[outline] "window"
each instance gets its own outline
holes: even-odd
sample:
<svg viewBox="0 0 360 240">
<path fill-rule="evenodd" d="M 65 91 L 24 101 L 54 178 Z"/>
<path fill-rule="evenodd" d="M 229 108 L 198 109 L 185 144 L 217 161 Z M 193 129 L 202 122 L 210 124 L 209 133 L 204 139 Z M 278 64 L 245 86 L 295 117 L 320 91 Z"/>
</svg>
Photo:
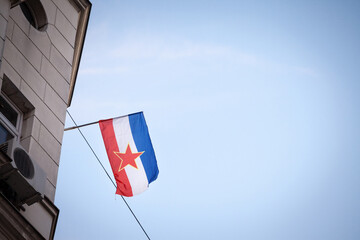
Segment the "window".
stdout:
<svg viewBox="0 0 360 240">
<path fill-rule="evenodd" d="M 19 139 L 20 135 L 22 122 L 22 118 L 23 114 L 22 113 L 11 101 L 11 100 L 6 97 L 5 94 L 1 93 L 0 96 L 0 144 L 1 144 L 13 138 Z"/>
<path fill-rule="evenodd" d="M 24 15 L 31 25 L 35 28 L 40 31 L 45 31 L 48 23 L 47 21 L 47 17 L 44 9 L 40 1 L 41 0 L 26 0 L 28 1 L 24 1 L 19 4 L 22 11 Z"/>
<path fill-rule="evenodd" d="M 33 12 L 31 10 L 25 2 L 22 2 L 20 5 L 20 7 L 24 15 L 31 25 L 36 28 L 36 23 Z"/>
</svg>

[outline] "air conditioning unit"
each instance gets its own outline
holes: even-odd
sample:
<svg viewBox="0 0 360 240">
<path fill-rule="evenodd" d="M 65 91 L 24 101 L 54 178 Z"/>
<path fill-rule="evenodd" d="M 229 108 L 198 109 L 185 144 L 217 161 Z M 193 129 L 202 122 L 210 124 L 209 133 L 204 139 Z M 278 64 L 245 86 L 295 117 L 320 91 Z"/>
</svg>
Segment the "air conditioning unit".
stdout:
<svg viewBox="0 0 360 240">
<path fill-rule="evenodd" d="M 44 191 L 45 191 L 46 175 L 44 171 L 36 162 L 32 160 L 28 154 L 15 138 L 0 145 L 0 149 L 2 152 L 7 154 L 12 161 L 8 164 L 4 165 L 0 168 L 0 177 L 9 187 L 13 192 L 13 201 L 15 201 L 16 205 L 21 205 L 25 203 L 28 205 L 32 204 L 43 199 Z"/>
</svg>

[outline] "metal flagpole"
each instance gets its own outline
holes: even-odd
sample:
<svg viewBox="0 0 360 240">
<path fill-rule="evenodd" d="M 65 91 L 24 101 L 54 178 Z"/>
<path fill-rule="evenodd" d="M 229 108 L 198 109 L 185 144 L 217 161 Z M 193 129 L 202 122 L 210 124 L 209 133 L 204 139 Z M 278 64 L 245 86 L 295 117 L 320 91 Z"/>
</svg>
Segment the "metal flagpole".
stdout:
<svg viewBox="0 0 360 240">
<path fill-rule="evenodd" d="M 99 121 L 95 121 L 97 122 L 93 122 L 81 125 L 71 127 L 63 129 L 65 130 L 63 131 L 66 131 L 76 129 L 82 127 L 91 125 L 99 123 Z"/>
<path fill-rule="evenodd" d="M 94 122 L 88 123 L 87 124 L 72 126 L 74 127 L 65 128 L 64 131 L 72 130 L 75 129 L 87 126 L 99 123 L 99 121 Z M 120 118 L 135 114 L 143 112 L 141 111 L 139 112 L 133 113 L 124 115 L 117 117 L 114 118 Z"/>
</svg>

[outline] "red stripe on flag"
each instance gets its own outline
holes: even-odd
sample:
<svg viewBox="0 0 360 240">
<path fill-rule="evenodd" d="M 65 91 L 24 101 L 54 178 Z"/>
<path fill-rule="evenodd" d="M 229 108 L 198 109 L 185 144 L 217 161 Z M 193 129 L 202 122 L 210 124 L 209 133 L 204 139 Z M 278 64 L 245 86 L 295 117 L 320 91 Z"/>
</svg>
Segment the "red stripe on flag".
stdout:
<svg viewBox="0 0 360 240">
<path fill-rule="evenodd" d="M 119 148 L 115 136 L 113 124 L 113 119 L 103 120 L 99 121 L 99 124 L 102 135 L 107 153 L 117 185 L 116 194 L 127 196 L 133 196 L 131 186 L 125 171 L 118 171 L 120 164 L 120 159 L 113 152 L 119 152 Z"/>
</svg>

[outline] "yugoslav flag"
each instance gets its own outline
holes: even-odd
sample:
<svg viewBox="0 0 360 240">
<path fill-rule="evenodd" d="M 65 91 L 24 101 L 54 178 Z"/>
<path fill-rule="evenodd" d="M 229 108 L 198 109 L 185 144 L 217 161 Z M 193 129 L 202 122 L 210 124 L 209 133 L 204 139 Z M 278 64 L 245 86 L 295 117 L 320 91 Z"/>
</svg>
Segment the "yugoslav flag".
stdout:
<svg viewBox="0 0 360 240">
<path fill-rule="evenodd" d="M 117 185 L 116 195 L 131 196 L 141 193 L 147 189 L 149 184 L 155 180 L 156 180 L 159 172 L 155 155 L 144 117 L 142 112 L 122 117 L 99 121 L 101 131 L 107 153 Z"/>
</svg>

